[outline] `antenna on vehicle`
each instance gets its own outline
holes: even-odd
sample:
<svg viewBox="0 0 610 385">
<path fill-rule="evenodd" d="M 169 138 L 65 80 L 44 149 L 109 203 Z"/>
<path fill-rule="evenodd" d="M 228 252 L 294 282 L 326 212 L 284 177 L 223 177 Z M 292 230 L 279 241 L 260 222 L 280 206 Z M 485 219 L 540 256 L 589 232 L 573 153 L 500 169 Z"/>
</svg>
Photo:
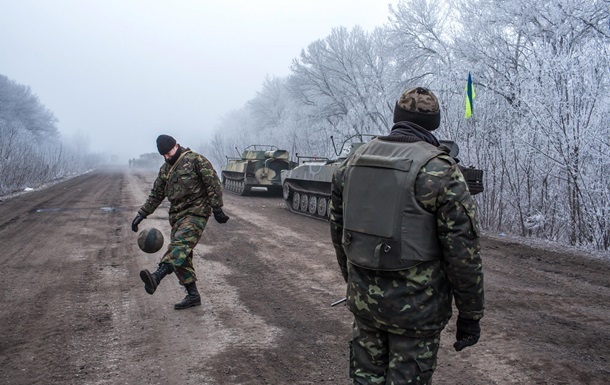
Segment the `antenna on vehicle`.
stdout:
<svg viewBox="0 0 610 385">
<path fill-rule="evenodd" d="M 241 158 L 241 154 L 238 149 L 236 145 L 235 148 L 235 149 L 239 157 L 240 156 Z"/>
<path fill-rule="evenodd" d="M 347 143 L 347 142 L 356 137 L 363 143 L 364 141 L 363 136 L 375 138 L 378 135 L 368 134 L 364 134 L 360 133 L 351 136 L 345 139 L 341 146 L 340 150 L 338 152 L 334 141 L 334 139 L 332 135 L 331 137 L 331 141 L 332 141 L 335 153 L 338 157 L 342 153 Z"/>
<path fill-rule="evenodd" d="M 337 157 L 338 155 L 339 157 L 339 152 L 337 152 L 336 146 L 334 140 L 334 138 L 331 134 L 330 139 L 331 137 L 331 143 L 332 141 L 334 151 Z"/>
</svg>

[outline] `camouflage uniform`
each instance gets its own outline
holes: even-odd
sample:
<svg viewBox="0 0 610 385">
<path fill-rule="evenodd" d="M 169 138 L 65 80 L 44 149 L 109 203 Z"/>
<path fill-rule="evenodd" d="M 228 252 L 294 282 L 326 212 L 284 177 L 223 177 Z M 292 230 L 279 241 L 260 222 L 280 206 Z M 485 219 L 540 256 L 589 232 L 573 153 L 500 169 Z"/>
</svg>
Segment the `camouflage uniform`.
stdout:
<svg viewBox="0 0 610 385">
<path fill-rule="evenodd" d="M 181 283 L 187 285 L 197 280 L 192 260 L 193 256 L 192 250 L 199 242 L 212 210 L 223 206 L 221 186 L 220 181 L 212 165 L 205 157 L 181 146 L 181 156 L 177 161 L 174 168 L 166 162 L 161 167 L 150 194 L 143 206 L 139 209 L 139 213 L 146 217 L 154 212 L 166 197 L 170 203 L 169 218 L 171 228 L 171 240 L 167 250 L 160 262 L 169 263 Z"/>
<path fill-rule="evenodd" d="M 330 214 L 331 235 L 340 268 L 347 283 L 347 306 L 355 317 L 352 342 L 351 373 L 355 384 L 429 384 L 436 365 L 436 359 L 441 333 L 452 314 L 451 302 L 454 297 L 460 315 L 470 319 L 477 320 L 483 317 L 483 277 L 480 253 L 479 232 L 474 203 L 462 174 L 454 160 L 445 153 L 432 158 L 418 172 L 413 190 L 404 189 L 406 193 L 413 191 L 419 206 L 436 217 L 437 234 L 442 252 L 441 258 L 433 261 L 421 262 L 407 269 L 394 271 L 384 271 L 362 268 L 348 261 L 343 245 L 344 195 L 349 158 L 333 174 Z"/>
</svg>

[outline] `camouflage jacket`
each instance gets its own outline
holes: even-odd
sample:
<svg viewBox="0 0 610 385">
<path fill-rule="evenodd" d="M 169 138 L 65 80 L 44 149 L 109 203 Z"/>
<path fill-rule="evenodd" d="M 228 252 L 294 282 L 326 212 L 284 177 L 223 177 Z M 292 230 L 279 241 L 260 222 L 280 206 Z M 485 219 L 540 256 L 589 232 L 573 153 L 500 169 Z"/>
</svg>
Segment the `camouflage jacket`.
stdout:
<svg viewBox="0 0 610 385">
<path fill-rule="evenodd" d="M 343 192 L 348 159 L 333 173 L 330 214 L 331 236 L 336 252 L 338 262 L 347 283 L 347 305 L 354 315 L 373 326 L 393 333 L 416 336 L 436 333 L 444 328 L 452 314 L 452 297 L 461 316 L 470 319 L 480 319 L 483 315 L 483 278 L 478 225 L 474 204 L 461 171 L 448 155 L 443 154 L 433 158 L 422 167 L 415 181 L 414 191 L 417 201 L 425 210 L 435 214 L 437 221 L 437 231 L 443 255 L 441 260 L 420 263 L 412 268 L 396 271 L 379 271 L 362 268 L 349 263 L 342 246 L 343 216 Z"/>
<path fill-rule="evenodd" d="M 193 215 L 209 217 L 212 209 L 223 207 L 221 184 L 217 174 L 210 162 L 203 156 L 194 152 L 187 148 L 181 147 L 182 155 L 176 162 L 176 166 L 171 172 L 172 166 L 166 162 L 161 167 L 149 196 L 139 212 L 146 216 L 152 214 L 166 197 L 170 203 L 169 215 L 170 223 L 174 223 L 179 219 L 188 215 Z"/>
</svg>

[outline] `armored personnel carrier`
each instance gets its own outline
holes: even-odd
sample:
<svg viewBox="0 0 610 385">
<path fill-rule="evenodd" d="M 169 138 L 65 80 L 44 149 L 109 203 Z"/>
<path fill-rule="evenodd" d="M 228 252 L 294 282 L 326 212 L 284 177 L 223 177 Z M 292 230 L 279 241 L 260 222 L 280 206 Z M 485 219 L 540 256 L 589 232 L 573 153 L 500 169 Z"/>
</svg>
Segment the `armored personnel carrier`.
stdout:
<svg viewBox="0 0 610 385">
<path fill-rule="evenodd" d="M 295 213 L 323 220 L 328 220 L 330 215 L 330 202 L 332 175 L 342 162 L 354 153 L 364 142 L 361 135 L 357 135 L 359 141 L 353 141 L 346 147 L 346 143 L 354 139 L 354 137 L 346 139 L 342 146 L 337 159 L 332 160 L 324 158 L 308 157 L 297 157 L 299 165 L 290 170 L 282 171 L 281 176 L 283 197 L 289 210 Z M 460 166 L 472 195 L 478 194 L 483 191 L 483 171 L 469 167 Z M 440 140 L 441 145 L 448 147 L 451 156 L 455 158 L 459 153 L 459 146 L 454 141 Z M 366 136 L 375 137 L 373 135 Z"/>
<path fill-rule="evenodd" d="M 329 209 L 332 177 L 334 172 L 342 162 L 364 144 L 363 136 L 373 138 L 373 135 L 356 135 L 344 140 L 340 150 L 335 152 L 338 157 L 333 160 L 326 158 L 303 156 L 297 156 L 299 165 L 290 170 L 282 171 L 281 177 L 283 198 L 289 210 L 295 213 L 325 220 L 329 218 L 330 213 Z"/>
<path fill-rule="evenodd" d="M 282 191 L 281 178 L 281 171 L 293 168 L 297 164 L 289 160 L 289 155 L 288 151 L 279 149 L 275 146 L 271 145 L 251 145 L 245 148 L 240 158 L 231 158 L 227 157 L 227 163 L 223 168 L 221 172 L 221 179 L 223 188 L 238 195 L 248 195 L 253 187 L 265 187 L 269 193 L 278 194 Z"/>
</svg>

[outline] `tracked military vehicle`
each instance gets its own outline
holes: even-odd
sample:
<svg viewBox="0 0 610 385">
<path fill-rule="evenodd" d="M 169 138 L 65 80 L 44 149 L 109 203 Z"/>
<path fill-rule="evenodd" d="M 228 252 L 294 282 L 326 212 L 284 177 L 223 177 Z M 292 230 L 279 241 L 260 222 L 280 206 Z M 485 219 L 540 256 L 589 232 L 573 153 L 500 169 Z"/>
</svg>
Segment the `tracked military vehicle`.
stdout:
<svg viewBox="0 0 610 385">
<path fill-rule="evenodd" d="M 290 170 L 283 171 L 281 176 L 283 197 L 289 210 L 295 213 L 325 220 L 329 218 L 330 197 L 332 177 L 334 172 L 340 164 L 364 144 L 363 136 L 372 139 L 373 135 L 355 135 L 345 140 L 339 151 L 335 150 L 337 158 L 333 159 L 296 155 L 299 165 Z"/>
<path fill-rule="evenodd" d="M 289 155 L 288 151 L 279 149 L 275 146 L 271 145 L 250 145 L 245 149 L 239 158 L 233 158 L 227 157 L 227 163 L 223 168 L 221 172 L 222 187 L 226 190 L 239 195 L 248 195 L 253 188 L 258 187 L 265 187 L 270 194 L 278 194 L 282 191 L 281 178 L 281 171 L 293 168 L 297 164 L 289 160 Z"/>
<path fill-rule="evenodd" d="M 337 159 L 332 160 L 327 158 L 307 157 L 297 157 L 299 165 L 290 170 L 282 171 L 281 177 L 283 198 L 289 210 L 295 213 L 323 220 L 328 220 L 330 215 L 330 201 L 332 177 L 334 172 L 342 162 L 354 153 L 364 142 L 361 134 L 346 139 L 342 146 Z M 460 166 L 472 195 L 478 194 L 483 191 L 483 171 L 469 167 Z M 440 140 L 441 145 L 448 147 L 450 156 L 456 158 L 459 153 L 459 146 L 454 141 Z M 359 141 L 351 142 L 346 149 L 346 144 L 357 136 Z"/>
</svg>

